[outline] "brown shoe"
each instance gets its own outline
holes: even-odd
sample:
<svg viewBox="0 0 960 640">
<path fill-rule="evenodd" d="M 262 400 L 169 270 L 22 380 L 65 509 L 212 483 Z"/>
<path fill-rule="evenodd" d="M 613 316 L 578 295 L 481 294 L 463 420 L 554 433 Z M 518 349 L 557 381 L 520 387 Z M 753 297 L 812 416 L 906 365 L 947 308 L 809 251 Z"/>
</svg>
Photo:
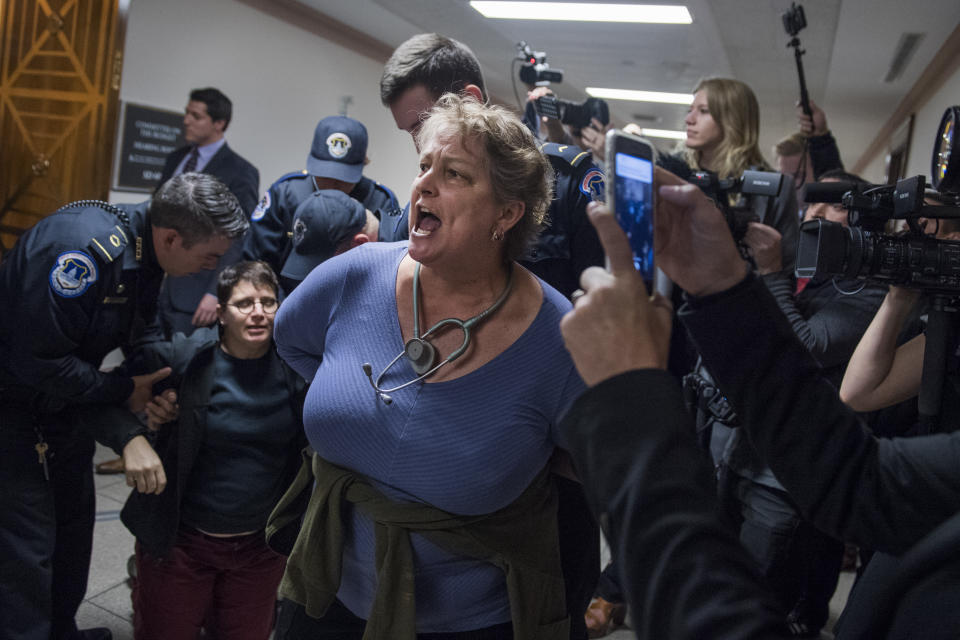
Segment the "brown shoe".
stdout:
<svg viewBox="0 0 960 640">
<path fill-rule="evenodd" d="M 110 460 L 96 464 L 95 467 L 95 473 L 101 475 L 111 475 L 124 473 L 124 466 L 122 458 L 115 458 L 117 459 Z"/>
<path fill-rule="evenodd" d="M 589 638 L 602 638 L 624 624 L 627 608 L 625 603 L 612 603 L 596 596 L 591 602 L 585 614 L 585 621 Z"/>
</svg>

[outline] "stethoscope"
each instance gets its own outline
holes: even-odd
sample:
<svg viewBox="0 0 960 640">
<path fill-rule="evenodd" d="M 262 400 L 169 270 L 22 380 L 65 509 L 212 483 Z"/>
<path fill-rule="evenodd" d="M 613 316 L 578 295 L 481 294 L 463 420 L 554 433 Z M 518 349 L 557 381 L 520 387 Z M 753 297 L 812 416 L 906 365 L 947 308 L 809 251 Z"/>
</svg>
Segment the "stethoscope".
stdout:
<svg viewBox="0 0 960 640">
<path fill-rule="evenodd" d="M 500 308 L 509 295 L 513 282 L 513 268 L 509 269 L 507 282 L 501 294 L 490 307 L 465 321 L 458 318 L 446 318 L 433 325 L 421 337 L 419 314 L 420 299 L 419 280 L 421 264 L 417 261 L 413 278 L 413 306 L 414 336 L 406 342 L 403 351 L 392 360 L 374 380 L 372 374 L 372 366 L 368 363 L 363 363 L 362 368 L 377 396 L 388 406 L 393 402 L 389 394 L 414 384 L 434 374 L 442 367 L 460 357 L 468 348 L 471 336 L 471 331 L 477 324 Z M 436 349 L 426 340 L 432 334 L 449 325 L 455 326 L 461 329 L 464 335 L 462 344 L 441 362 L 435 365 Z M 387 372 L 403 357 L 407 358 L 418 377 L 413 380 L 389 389 L 383 389 L 380 385 Z"/>
</svg>

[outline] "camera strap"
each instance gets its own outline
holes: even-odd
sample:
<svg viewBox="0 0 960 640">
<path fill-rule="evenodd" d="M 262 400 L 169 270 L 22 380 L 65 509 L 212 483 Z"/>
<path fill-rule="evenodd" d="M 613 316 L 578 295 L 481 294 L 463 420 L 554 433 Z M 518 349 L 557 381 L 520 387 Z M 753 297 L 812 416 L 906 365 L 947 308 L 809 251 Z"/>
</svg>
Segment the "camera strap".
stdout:
<svg viewBox="0 0 960 640">
<path fill-rule="evenodd" d="M 716 386 L 698 373 L 694 372 L 683 377 L 684 398 L 687 403 L 688 407 L 694 407 L 716 420 L 728 426 L 734 427 L 740 424 L 738 417 L 731 404 Z"/>
</svg>

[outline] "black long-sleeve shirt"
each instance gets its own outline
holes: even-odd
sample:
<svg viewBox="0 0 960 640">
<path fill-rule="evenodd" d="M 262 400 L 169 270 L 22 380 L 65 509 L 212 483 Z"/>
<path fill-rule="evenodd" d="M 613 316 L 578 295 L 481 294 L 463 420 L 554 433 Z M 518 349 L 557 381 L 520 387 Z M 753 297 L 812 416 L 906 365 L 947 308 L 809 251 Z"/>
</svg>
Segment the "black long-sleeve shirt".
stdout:
<svg viewBox="0 0 960 640">
<path fill-rule="evenodd" d="M 824 376 L 838 388 L 847 364 L 855 348 L 886 295 L 886 287 L 863 281 L 835 279 L 813 280 L 798 294 L 794 294 L 794 279 L 781 272 L 761 276 L 763 281 L 775 299 L 778 306 L 802 344 L 823 369 Z M 767 486 L 782 489 L 781 485 L 740 430 L 733 430 L 723 452 L 724 463 L 740 475 Z"/>
<path fill-rule="evenodd" d="M 857 415 L 842 403 L 810 353 L 802 345 L 766 287 L 753 275 L 729 291 L 702 299 L 690 299 L 679 313 L 722 392 L 736 404 L 752 442 L 810 521 L 829 534 L 900 555 L 960 511 L 960 433 L 887 440 L 874 439 Z M 710 462 L 695 444 L 676 382 L 665 372 L 647 370 L 622 374 L 590 389 L 576 402 L 561 425 L 595 510 L 609 513 L 614 556 L 621 561 L 639 638 L 736 638 L 740 640 L 781 637 L 782 619 L 768 591 L 760 585 L 745 551 L 718 517 Z M 960 603 L 933 609 L 933 627 L 950 634 L 960 620 Z M 861 630 L 846 628 L 844 638 Z"/>
<path fill-rule="evenodd" d="M 820 136 L 812 136 L 807 139 L 808 151 L 814 174 L 815 180 L 828 171 L 835 170 L 843 170 L 844 168 L 836 141 L 829 131 Z"/>
<path fill-rule="evenodd" d="M 819 364 L 804 348 L 783 315 L 771 312 L 776 302 L 758 279 L 751 277 L 731 290 L 702 300 L 691 300 L 679 313 L 722 392 L 736 405 L 753 445 L 768 464 L 807 517 L 821 529 L 837 537 L 894 554 L 902 552 L 960 509 L 960 435 L 945 434 L 919 438 L 876 440 L 854 412 L 839 400 L 835 387 L 823 377 Z"/>
</svg>

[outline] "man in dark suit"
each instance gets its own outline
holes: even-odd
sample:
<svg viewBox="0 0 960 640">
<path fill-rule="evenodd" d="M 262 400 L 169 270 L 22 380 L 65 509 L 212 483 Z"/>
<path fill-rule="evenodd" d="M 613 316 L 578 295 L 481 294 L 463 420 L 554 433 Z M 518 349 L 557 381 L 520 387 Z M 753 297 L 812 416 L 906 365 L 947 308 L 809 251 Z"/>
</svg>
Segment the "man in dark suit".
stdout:
<svg viewBox="0 0 960 640">
<path fill-rule="evenodd" d="M 188 144 L 172 152 L 167 158 L 158 188 L 174 177 L 183 173 L 198 172 L 212 175 L 220 180 L 235 195 L 248 219 L 257 203 L 259 190 L 259 172 L 251 163 L 229 148 L 223 135 L 232 117 L 232 102 L 215 87 L 191 90 L 184 118 L 184 136 Z M 195 328 L 212 325 L 216 320 L 217 299 L 215 290 L 219 272 L 225 267 L 241 260 L 242 240 L 238 239 L 221 258 L 216 268 L 184 276 L 167 276 L 159 293 L 157 319 L 165 336 L 169 339 L 175 333 L 191 334 Z M 114 474 L 123 472 L 122 458 L 96 464 L 97 474 Z"/>
<path fill-rule="evenodd" d="M 231 149 L 223 137 L 232 116 L 232 102 L 216 88 L 204 88 L 191 91 L 184 118 L 184 136 L 188 144 L 168 155 L 160 182 L 161 185 L 174 176 L 193 171 L 210 174 L 221 180 L 237 198 L 248 219 L 257 203 L 259 190 L 259 172 L 253 165 Z M 191 333 L 196 327 L 214 324 L 216 317 L 215 284 L 219 271 L 225 266 L 240 259 L 240 241 L 225 256 L 216 270 L 206 271 L 190 276 L 167 279 L 160 297 L 160 321 L 167 337 L 176 332 Z"/>
</svg>

